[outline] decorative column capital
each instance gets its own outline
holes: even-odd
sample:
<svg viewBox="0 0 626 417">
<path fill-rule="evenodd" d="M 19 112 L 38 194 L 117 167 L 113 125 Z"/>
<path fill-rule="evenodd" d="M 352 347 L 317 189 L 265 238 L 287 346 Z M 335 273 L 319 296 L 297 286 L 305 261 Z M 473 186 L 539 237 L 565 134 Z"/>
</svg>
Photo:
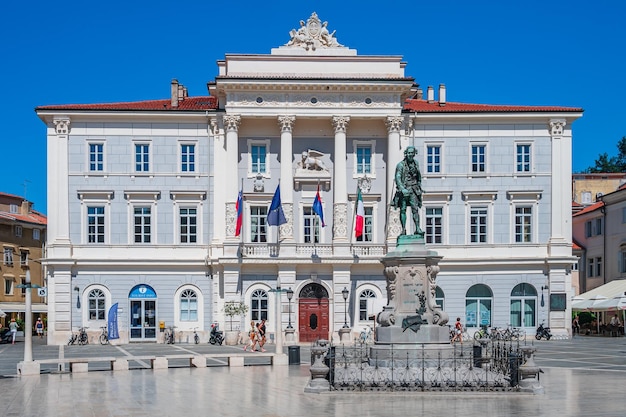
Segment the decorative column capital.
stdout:
<svg viewBox="0 0 626 417">
<path fill-rule="evenodd" d="M 55 133 L 58 135 L 68 135 L 70 131 L 70 124 L 71 122 L 69 117 L 62 117 L 58 118 L 54 117 L 53 122 L 55 126 Z"/>
<path fill-rule="evenodd" d="M 346 133 L 347 128 L 350 120 L 350 116 L 333 116 L 332 121 L 333 126 L 335 130 L 335 133 Z"/>
<path fill-rule="evenodd" d="M 291 115 L 280 115 L 282 116 L 278 116 L 278 123 L 282 132 L 292 132 L 293 127 L 295 122 L 295 116 Z"/>
<path fill-rule="evenodd" d="M 387 118 L 385 122 L 386 122 L 388 133 L 399 133 L 401 129 L 404 122 L 404 118 L 401 116 L 391 116 Z"/>
<path fill-rule="evenodd" d="M 224 115 L 223 118 L 225 129 L 228 131 L 238 131 L 239 126 L 241 122 L 241 116 L 237 115 Z"/>
<path fill-rule="evenodd" d="M 563 134 L 564 128 L 566 124 L 566 120 L 564 119 L 551 119 L 549 123 L 550 133 L 551 136 L 562 136 Z"/>
</svg>

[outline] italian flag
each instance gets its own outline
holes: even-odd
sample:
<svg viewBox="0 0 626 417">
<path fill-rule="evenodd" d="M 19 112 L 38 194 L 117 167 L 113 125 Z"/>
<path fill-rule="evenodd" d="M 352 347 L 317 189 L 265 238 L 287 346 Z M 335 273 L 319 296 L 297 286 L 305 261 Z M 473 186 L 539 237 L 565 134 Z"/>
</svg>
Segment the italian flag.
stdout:
<svg viewBox="0 0 626 417">
<path fill-rule="evenodd" d="M 355 233 L 355 237 L 359 237 L 363 235 L 364 225 L 364 208 L 362 196 L 360 188 L 358 190 L 356 210 Z"/>
</svg>

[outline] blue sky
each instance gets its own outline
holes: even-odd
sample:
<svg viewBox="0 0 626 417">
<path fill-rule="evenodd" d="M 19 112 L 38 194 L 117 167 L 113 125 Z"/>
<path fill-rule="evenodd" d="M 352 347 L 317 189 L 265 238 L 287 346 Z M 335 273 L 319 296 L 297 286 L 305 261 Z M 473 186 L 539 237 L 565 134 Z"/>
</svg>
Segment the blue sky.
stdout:
<svg viewBox="0 0 626 417">
<path fill-rule="evenodd" d="M 168 98 L 171 79 L 176 78 L 188 88 L 190 96 L 207 95 L 206 83 L 216 77 L 216 62 L 229 53 L 263 54 L 289 41 L 289 32 L 315 11 L 341 43 L 365 55 L 401 55 L 408 64 L 405 72 L 424 88 L 446 83 L 448 101 L 488 104 L 582 106 L 585 115 L 574 123 L 573 169 L 578 172 L 593 164 L 599 153 L 617 154 L 616 144 L 626 133 L 626 24 L 626 2 L 619 0 L 590 2 L 581 0 L 472 1 L 424 0 L 410 1 L 241 1 L 237 2 L 136 0 L 96 2 L 67 0 L 52 1 L 4 2 L 0 19 L 0 44 L 3 120 L 0 136 L 2 154 L 0 191 L 28 197 L 39 211 L 46 212 L 46 133 L 44 124 L 35 116 L 34 107 L 41 105 L 75 103 L 97 103 Z"/>
</svg>

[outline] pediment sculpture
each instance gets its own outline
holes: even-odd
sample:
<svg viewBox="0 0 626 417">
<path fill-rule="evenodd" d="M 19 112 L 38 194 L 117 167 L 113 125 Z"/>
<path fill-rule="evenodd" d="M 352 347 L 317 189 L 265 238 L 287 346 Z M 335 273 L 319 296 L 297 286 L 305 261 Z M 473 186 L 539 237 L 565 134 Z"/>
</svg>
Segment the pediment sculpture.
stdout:
<svg viewBox="0 0 626 417">
<path fill-rule="evenodd" d="M 328 22 L 326 21 L 322 22 L 314 11 L 306 23 L 302 19 L 300 22 L 300 28 L 291 30 L 290 32 L 291 40 L 284 46 L 302 47 L 308 50 L 315 50 L 318 48 L 334 48 L 343 47 L 343 45 L 339 44 L 334 36 L 336 31 L 329 32 L 328 27 Z"/>
</svg>

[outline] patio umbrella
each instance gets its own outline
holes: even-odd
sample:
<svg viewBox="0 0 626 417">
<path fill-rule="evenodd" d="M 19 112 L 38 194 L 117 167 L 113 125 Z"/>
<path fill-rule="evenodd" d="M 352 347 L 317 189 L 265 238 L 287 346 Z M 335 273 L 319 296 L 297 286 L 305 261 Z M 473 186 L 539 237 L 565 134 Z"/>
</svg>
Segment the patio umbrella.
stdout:
<svg viewBox="0 0 626 417">
<path fill-rule="evenodd" d="M 598 302 L 598 303 L 593 305 L 593 308 L 597 309 L 597 311 L 601 311 L 626 310 L 626 295 L 621 297 L 616 297 Z"/>
<path fill-rule="evenodd" d="M 594 309 L 595 305 L 596 305 L 605 300 L 607 300 L 606 296 L 599 294 L 589 299 L 586 299 L 578 301 L 572 303 L 572 309 L 579 311 L 598 311 Z"/>
<path fill-rule="evenodd" d="M 6 316 L 6 312 L 5 314 L 0 308 L 0 318 L 4 318 Z"/>
</svg>

